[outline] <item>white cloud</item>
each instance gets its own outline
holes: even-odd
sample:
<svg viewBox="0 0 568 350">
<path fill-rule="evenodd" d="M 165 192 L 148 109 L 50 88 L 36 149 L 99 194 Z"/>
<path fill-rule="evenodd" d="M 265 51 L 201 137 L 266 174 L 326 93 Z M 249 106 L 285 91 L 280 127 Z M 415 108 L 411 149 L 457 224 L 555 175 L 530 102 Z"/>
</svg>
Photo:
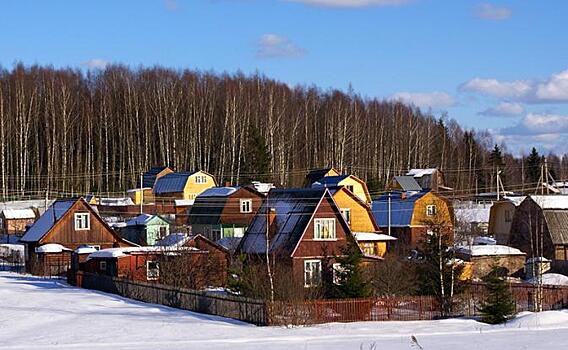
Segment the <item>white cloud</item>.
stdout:
<svg viewBox="0 0 568 350">
<path fill-rule="evenodd" d="M 453 106 L 455 102 L 454 98 L 450 95 L 446 93 L 442 92 L 398 92 L 391 96 L 391 99 L 401 101 L 404 103 L 411 104 L 421 108 L 429 108 L 436 109 L 448 107 Z"/>
<path fill-rule="evenodd" d="M 93 69 L 104 69 L 109 63 L 108 61 L 101 59 L 90 59 L 92 60 L 85 61 L 81 63 L 84 66 Z"/>
<path fill-rule="evenodd" d="M 306 50 L 296 45 L 287 38 L 276 34 L 263 34 L 259 40 L 257 46 L 257 57 L 262 58 L 291 58 L 300 57 L 305 56 Z"/>
<path fill-rule="evenodd" d="M 512 10 L 508 7 L 500 6 L 493 5 L 489 3 L 485 3 L 478 6 L 475 11 L 475 15 L 479 18 L 489 20 L 504 20 L 510 18 L 512 14 Z"/>
<path fill-rule="evenodd" d="M 555 74 L 547 81 L 543 83 L 538 84 L 536 88 L 536 98 L 540 100 L 547 101 L 557 101 L 564 102 L 568 101 L 568 70 Z"/>
<path fill-rule="evenodd" d="M 490 116 L 516 116 L 521 114 L 525 111 L 522 105 L 518 103 L 504 102 L 500 102 L 497 106 L 489 108 L 483 111 L 478 113 L 479 115 Z"/>
<path fill-rule="evenodd" d="M 460 91 L 475 92 L 483 95 L 492 96 L 500 98 L 522 98 L 530 94 L 532 87 L 531 83 L 528 81 L 501 81 L 494 79 L 486 79 L 477 77 L 463 84 L 459 88 Z"/>
<path fill-rule="evenodd" d="M 568 133 L 568 115 L 546 114 L 530 113 L 523 117 L 518 124 L 512 127 L 502 129 L 500 133 L 507 135 L 532 135 L 555 134 Z"/>
<path fill-rule="evenodd" d="M 284 1 L 302 3 L 309 5 L 315 6 L 330 7 L 342 7 L 346 8 L 351 7 L 351 8 L 373 6 L 393 6 L 402 5 L 410 2 L 413 0 L 286 0 Z"/>
</svg>

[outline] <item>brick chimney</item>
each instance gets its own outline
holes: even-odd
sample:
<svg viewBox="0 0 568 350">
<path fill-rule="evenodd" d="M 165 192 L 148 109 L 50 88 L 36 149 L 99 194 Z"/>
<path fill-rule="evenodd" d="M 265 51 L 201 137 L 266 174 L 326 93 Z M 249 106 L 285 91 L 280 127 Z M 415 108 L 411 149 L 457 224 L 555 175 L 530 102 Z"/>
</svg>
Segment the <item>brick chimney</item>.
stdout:
<svg viewBox="0 0 568 350">
<path fill-rule="evenodd" d="M 277 228 L 275 220 L 276 216 L 276 208 L 269 208 L 268 216 L 267 221 L 268 219 L 268 235 L 270 240 L 273 238 L 276 233 Z"/>
</svg>

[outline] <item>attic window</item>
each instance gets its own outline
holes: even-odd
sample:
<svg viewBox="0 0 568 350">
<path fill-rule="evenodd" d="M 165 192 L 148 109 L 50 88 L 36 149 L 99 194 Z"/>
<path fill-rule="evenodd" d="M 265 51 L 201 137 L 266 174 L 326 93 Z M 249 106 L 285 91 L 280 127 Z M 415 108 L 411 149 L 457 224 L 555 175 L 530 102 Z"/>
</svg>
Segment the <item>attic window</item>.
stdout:
<svg viewBox="0 0 568 350">
<path fill-rule="evenodd" d="M 429 216 L 435 216 L 437 214 L 437 210 L 436 205 L 427 205 L 426 208 L 426 215 Z"/>
<path fill-rule="evenodd" d="M 351 225 L 351 209 L 349 208 L 341 208 L 340 211 L 342 215 L 348 224 Z"/>
<path fill-rule="evenodd" d="M 252 200 L 250 199 L 241 199 L 240 202 L 240 212 L 243 213 L 251 213 L 252 211 Z"/>
<path fill-rule="evenodd" d="M 207 183 L 207 177 L 204 175 L 197 175 L 195 178 L 195 183 L 198 184 L 203 184 Z"/>
<path fill-rule="evenodd" d="M 354 188 L 353 185 L 346 185 L 345 188 L 351 192 L 353 193 L 354 192 Z"/>
<path fill-rule="evenodd" d="M 90 214 L 88 213 L 75 213 L 74 216 L 75 230 L 89 230 L 90 228 Z"/>
<path fill-rule="evenodd" d="M 147 261 L 146 265 L 147 269 L 147 280 L 157 280 L 159 277 L 159 262 L 155 261 Z"/>
<path fill-rule="evenodd" d="M 314 239 L 319 240 L 335 240 L 336 236 L 335 219 L 314 219 Z"/>
</svg>

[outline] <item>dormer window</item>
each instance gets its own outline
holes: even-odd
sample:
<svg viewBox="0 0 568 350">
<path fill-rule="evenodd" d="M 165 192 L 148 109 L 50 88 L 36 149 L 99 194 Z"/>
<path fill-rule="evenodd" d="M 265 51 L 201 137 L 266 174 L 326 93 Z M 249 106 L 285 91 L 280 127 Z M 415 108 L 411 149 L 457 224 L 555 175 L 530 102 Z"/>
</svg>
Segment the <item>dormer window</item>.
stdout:
<svg viewBox="0 0 568 350">
<path fill-rule="evenodd" d="M 89 230 L 90 228 L 90 214 L 88 213 L 75 213 L 74 216 L 74 222 L 75 230 Z"/>
</svg>

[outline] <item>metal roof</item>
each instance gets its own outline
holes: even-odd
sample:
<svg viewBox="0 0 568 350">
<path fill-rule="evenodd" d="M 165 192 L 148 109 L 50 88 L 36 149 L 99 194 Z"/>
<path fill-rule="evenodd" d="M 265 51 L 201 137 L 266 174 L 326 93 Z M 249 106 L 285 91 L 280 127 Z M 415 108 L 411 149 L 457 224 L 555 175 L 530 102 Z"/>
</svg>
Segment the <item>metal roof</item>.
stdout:
<svg viewBox="0 0 568 350">
<path fill-rule="evenodd" d="M 558 245 L 563 245 L 568 244 L 568 210 L 544 210 L 543 212 L 547 225 L 553 244 Z"/>
<path fill-rule="evenodd" d="M 145 226 L 155 219 L 162 221 L 164 225 L 169 225 L 169 223 L 161 217 L 158 215 L 145 214 L 143 213 L 134 218 L 133 218 L 126 222 L 127 227 L 128 226 Z"/>
<path fill-rule="evenodd" d="M 395 176 L 395 180 L 401 187 L 403 191 L 421 191 L 422 189 L 420 185 L 418 183 L 414 178 L 413 176 Z"/>
<path fill-rule="evenodd" d="M 339 186 L 339 183 L 350 176 L 351 175 L 341 175 L 339 176 L 327 176 L 320 179 L 312 184 L 312 188 L 323 187 L 332 187 Z"/>
<path fill-rule="evenodd" d="M 390 227 L 407 227 L 411 225 L 414 210 L 415 202 L 430 191 L 423 191 L 419 192 L 390 192 Z M 385 194 L 373 200 L 372 207 L 372 212 L 379 227 L 387 227 L 389 224 L 389 194 Z"/>
<path fill-rule="evenodd" d="M 78 200 L 57 200 L 47 210 L 26 232 L 20 241 L 25 242 L 35 242 L 39 241 L 48 233 L 58 220 L 62 218 L 65 214 Z"/>
<path fill-rule="evenodd" d="M 155 194 L 172 193 L 176 193 L 183 192 L 190 176 L 197 172 L 179 172 L 177 173 L 171 173 L 158 178 L 154 186 L 153 190 Z"/>
<path fill-rule="evenodd" d="M 143 174 L 142 187 L 145 188 L 151 188 L 155 185 L 157 175 L 161 172 L 170 167 L 164 166 L 160 166 L 162 167 L 153 167 Z"/>
</svg>

